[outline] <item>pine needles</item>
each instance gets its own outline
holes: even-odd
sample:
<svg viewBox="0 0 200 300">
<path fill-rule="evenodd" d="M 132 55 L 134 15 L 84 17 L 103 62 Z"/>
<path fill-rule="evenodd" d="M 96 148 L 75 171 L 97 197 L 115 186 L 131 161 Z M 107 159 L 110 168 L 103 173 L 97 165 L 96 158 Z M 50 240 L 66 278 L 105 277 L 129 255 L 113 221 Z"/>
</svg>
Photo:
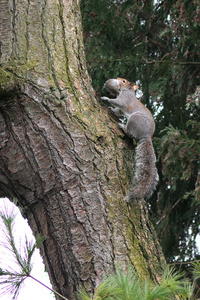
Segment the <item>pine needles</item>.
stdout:
<svg viewBox="0 0 200 300">
<path fill-rule="evenodd" d="M 13 260 L 9 262 L 9 266 L 5 269 L 0 268 L 0 282 L 1 288 L 0 295 L 9 294 L 13 299 L 17 299 L 21 288 L 26 278 L 30 278 L 36 281 L 43 286 L 56 294 L 61 298 L 67 300 L 68 299 L 52 289 L 47 286 L 35 278 L 31 274 L 33 268 L 32 261 L 33 255 L 36 249 L 40 247 L 44 240 L 44 237 L 40 235 L 37 236 L 35 243 L 33 241 L 29 241 L 27 237 L 25 237 L 25 244 L 21 247 L 17 247 L 15 241 L 13 231 L 16 216 L 13 212 L 9 214 L 6 212 L 0 212 L 0 218 L 5 228 L 4 233 L 6 242 L 3 245 L 12 255 Z"/>
<path fill-rule="evenodd" d="M 12 213 L 10 215 L 6 212 L 0 212 L 0 218 L 3 223 L 5 228 L 4 232 L 6 241 L 3 246 L 12 254 L 13 261 L 10 261 L 10 265 L 5 269 L 0 268 L 0 283 L 2 286 L 1 290 L 1 294 L 5 294 L 9 293 L 15 300 L 18 295 L 24 281 L 27 277 L 31 277 L 32 265 L 32 259 L 35 249 L 39 247 L 44 240 L 43 236 L 37 236 L 35 243 L 29 241 L 27 237 L 25 237 L 25 243 L 24 247 L 20 250 L 16 245 L 13 233 L 13 229 L 16 215 Z"/>
<path fill-rule="evenodd" d="M 117 269 L 116 274 L 110 276 L 98 286 L 94 294 L 89 296 L 84 290 L 79 290 L 79 300 L 100 300 L 104 299 L 111 300 L 148 300 L 163 299 L 161 300 L 170 299 L 190 299 L 192 292 L 192 285 L 186 279 L 182 279 L 183 274 L 179 274 L 174 271 L 167 268 L 163 275 L 162 279 L 160 283 L 155 285 L 151 282 L 147 280 L 141 280 L 130 266 L 125 274 L 121 269 Z"/>
</svg>

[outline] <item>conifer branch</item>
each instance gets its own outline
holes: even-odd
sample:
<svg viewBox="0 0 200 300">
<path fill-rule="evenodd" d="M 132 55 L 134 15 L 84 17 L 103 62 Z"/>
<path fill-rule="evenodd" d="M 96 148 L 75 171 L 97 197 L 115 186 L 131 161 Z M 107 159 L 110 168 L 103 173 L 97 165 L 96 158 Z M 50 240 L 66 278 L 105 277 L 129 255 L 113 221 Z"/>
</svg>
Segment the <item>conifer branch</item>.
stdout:
<svg viewBox="0 0 200 300">
<path fill-rule="evenodd" d="M 12 212 L 10 216 L 6 213 L 2 212 L 1 211 L 0 216 L 6 229 L 5 232 L 6 239 L 8 244 L 4 245 L 12 254 L 15 260 L 17 266 L 19 267 L 20 271 L 11 271 L 8 269 L 4 270 L 0 268 L 0 285 L 3 285 L 2 291 L 3 290 L 2 294 L 9 293 L 13 295 L 13 299 L 16 299 L 19 293 L 21 287 L 26 278 L 30 278 L 51 291 L 57 295 L 64 300 L 69 300 L 63 296 L 59 293 L 46 285 L 36 278 L 31 275 L 32 268 L 32 264 L 31 262 L 36 248 L 40 247 L 44 240 L 44 237 L 40 235 L 37 236 L 35 243 L 29 241 L 27 237 L 25 239 L 25 244 L 23 248 L 24 255 L 19 252 L 16 246 L 14 237 L 13 233 L 14 221 L 16 216 Z"/>
</svg>

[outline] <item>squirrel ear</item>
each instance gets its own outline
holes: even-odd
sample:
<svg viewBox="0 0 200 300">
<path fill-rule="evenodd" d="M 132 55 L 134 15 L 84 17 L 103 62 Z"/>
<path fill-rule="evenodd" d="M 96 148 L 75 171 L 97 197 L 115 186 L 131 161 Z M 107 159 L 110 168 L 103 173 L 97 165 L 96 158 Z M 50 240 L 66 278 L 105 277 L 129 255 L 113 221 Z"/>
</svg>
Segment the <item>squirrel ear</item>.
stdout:
<svg viewBox="0 0 200 300">
<path fill-rule="evenodd" d="M 135 87 L 135 83 L 134 82 L 130 82 L 129 86 L 130 88 L 134 88 Z"/>
<path fill-rule="evenodd" d="M 135 83 L 136 82 L 131 82 L 130 84 L 130 88 L 134 88 L 135 91 L 136 89 L 137 91 L 138 87 Z"/>
</svg>

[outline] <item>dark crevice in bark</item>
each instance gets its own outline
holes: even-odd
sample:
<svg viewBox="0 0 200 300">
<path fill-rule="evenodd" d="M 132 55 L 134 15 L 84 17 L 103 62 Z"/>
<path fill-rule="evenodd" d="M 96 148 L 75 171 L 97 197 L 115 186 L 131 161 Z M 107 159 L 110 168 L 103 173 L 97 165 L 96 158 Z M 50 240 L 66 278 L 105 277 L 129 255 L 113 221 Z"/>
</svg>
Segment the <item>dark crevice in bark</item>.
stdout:
<svg viewBox="0 0 200 300">
<path fill-rule="evenodd" d="M 42 23 L 41 21 L 42 27 L 42 36 L 44 44 L 47 50 L 48 56 L 48 61 L 51 72 L 52 77 L 54 81 L 56 87 L 60 92 L 60 87 L 58 82 L 55 70 L 53 63 L 53 59 L 49 45 L 49 44 L 46 33 L 45 26 L 45 21 L 47 17 L 46 15 L 45 17 L 46 11 L 45 13 L 45 8 L 47 4 L 47 2 L 48 1 L 44 0 L 44 5 L 42 9 L 42 13 L 41 15 Z"/>
<path fill-rule="evenodd" d="M 74 86 L 73 83 L 72 79 L 70 75 L 69 66 L 68 54 L 67 45 L 66 41 L 67 41 L 65 33 L 65 23 L 64 19 L 63 14 L 64 5 L 63 0 L 58 0 L 59 2 L 59 8 L 58 6 L 59 12 L 60 24 L 61 24 L 63 39 L 63 44 L 65 56 L 65 64 L 66 74 L 68 79 L 68 83 L 69 81 L 71 89 Z M 74 93 L 75 91 L 73 90 L 73 94 Z"/>
<path fill-rule="evenodd" d="M 17 21 L 16 23 L 17 14 L 16 7 L 16 2 L 17 1 L 14 0 L 10 1 L 10 10 L 11 24 L 12 40 L 11 38 L 12 42 L 12 49 L 11 56 L 12 58 L 16 58 L 18 55 L 17 46 L 18 48 L 17 38 L 16 25 Z"/>
</svg>

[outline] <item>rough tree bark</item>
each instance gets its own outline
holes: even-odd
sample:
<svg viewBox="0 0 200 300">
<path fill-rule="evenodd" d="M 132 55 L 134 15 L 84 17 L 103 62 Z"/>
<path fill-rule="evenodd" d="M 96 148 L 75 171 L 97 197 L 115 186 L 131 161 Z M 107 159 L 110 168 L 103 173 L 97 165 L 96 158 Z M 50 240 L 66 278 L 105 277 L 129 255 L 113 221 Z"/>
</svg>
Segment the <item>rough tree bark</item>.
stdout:
<svg viewBox="0 0 200 300">
<path fill-rule="evenodd" d="M 101 107 L 95 98 L 86 69 L 83 46 L 79 1 L 49 0 L 26 1 L 22 0 L 0 0 L 0 195 L 9 197 L 10 199 L 17 198 L 23 212 L 35 234 L 42 233 L 46 238 L 41 250 L 53 288 L 70 299 L 81 283 L 89 292 L 99 283 L 103 274 L 114 270 L 117 263 L 124 267 L 131 263 L 140 274 L 158 280 L 165 262 L 153 228 L 150 224 L 143 204 L 128 205 L 123 200 L 128 184 L 128 174 L 132 173 L 133 165 L 132 159 L 134 151 L 133 142 L 126 139 L 117 127 L 117 123 L 108 113 L 106 108 Z"/>
</svg>

